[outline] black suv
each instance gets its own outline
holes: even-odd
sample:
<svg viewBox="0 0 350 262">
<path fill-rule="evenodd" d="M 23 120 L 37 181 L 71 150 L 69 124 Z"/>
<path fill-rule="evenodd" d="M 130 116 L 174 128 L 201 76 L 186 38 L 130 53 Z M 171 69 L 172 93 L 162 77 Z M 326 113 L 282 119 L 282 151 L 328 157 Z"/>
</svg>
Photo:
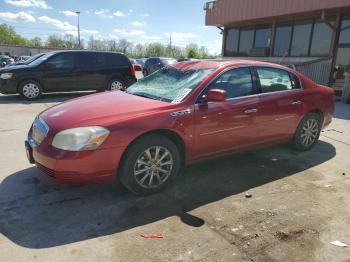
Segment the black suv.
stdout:
<svg viewBox="0 0 350 262">
<path fill-rule="evenodd" d="M 177 62 L 176 60 L 171 58 L 157 57 L 151 57 L 146 60 L 143 70 L 143 75 L 146 76 L 162 68 L 175 63 Z"/>
<path fill-rule="evenodd" d="M 129 59 L 123 54 L 112 52 L 84 51 L 70 50 L 72 51 L 57 51 L 48 53 L 40 57 L 29 64 L 4 68 L 0 70 L 0 92 L 4 94 L 12 94 L 19 93 L 24 97 L 28 99 L 35 99 L 39 97 L 42 92 L 65 92 L 78 91 L 97 90 L 101 91 L 106 90 L 121 90 L 136 82 L 135 71 Z"/>
</svg>

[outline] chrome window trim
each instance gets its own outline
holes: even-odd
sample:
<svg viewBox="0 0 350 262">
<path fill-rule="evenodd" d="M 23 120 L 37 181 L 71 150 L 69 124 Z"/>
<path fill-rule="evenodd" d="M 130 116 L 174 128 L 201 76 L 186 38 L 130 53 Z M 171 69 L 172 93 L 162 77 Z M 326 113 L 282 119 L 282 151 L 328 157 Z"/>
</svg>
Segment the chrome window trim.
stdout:
<svg viewBox="0 0 350 262">
<path fill-rule="evenodd" d="M 235 69 L 245 68 L 249 68 L 251 70 L 252 65 L 241 65 L 237 66 L 234 66 L 227 68 L 221 72 L 213 79 L 208 83 L 207 84 L 199 94 L 196 98 L 195 106 L 197 104 L 201 104 L 203 103 L 198 103 L 198 100 L 203 94 L 209 86 L 224 74 L 229 71 Z M 254 75 L 252 74 L 251 73 L 252 83 L 254 86 Z M 227 98 L 226 102 L 228 100 Z"/>
<path fill-rule="evenodd" d="M 278 69 L 287 72 L 296 76 L 299 82 L 299 84 L 300 88 L 296 89 L 285 90 L 272 92 L 262 93 L 257 93 L 253 95 L 231 98 L 227 99 L 226 102 L 242 99 L 263 96 L 273 94 L 287 93 L 292 92 L 299 92 L 304 91 L 304 89 L 302 83 L 299 76 L 293 72 L 290 71 L 285 69 L 282 69 L 278 67 L 267 65 L 243 65 L 239 66 L 236 66 L 228 68 L 222 71 L 218 76 L 213 79 L 207 84 L 196 98 L 196 101 L 194 105 L 201 105 L 204 103 L 199 103 L 198 100 L 203 94 L 208 87 L 210 85 L 225 73 L 230 70 L 242 68 L 246 68 L 247 67 L 252 69 L 255 70 L 256 67 L 263 67 L 267 68 Z M 254 72 L 253 72 L 252 76 L 253 82 L 256 81 L 260 81 L 259 79 L 255 79 L 256 77 Z M 217 102 L 207 102 L 207 104 L 215 103 L 219 103 Z"/>
</svg>

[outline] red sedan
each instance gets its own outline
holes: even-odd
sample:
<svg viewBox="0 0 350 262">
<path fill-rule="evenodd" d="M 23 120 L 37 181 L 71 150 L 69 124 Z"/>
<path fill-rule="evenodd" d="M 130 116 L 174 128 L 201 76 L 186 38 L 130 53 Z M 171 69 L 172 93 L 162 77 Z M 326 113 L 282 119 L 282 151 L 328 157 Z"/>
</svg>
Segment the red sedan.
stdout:
<svg viewBox="0 0 350 262">
<path fill-rule="evenodd" d="M 29 132 L 26 147 L 28 158 L 45 174 L 59 181 L 70 183 L 86 183 L 119 179 L 130 190 L 139 194 L 151 194 L 161 190 L 175 179 L 182 165 L 196 161 L 216 157 L 234 152 L 273 144 L 289 142 L 295 149 L 303 151 L 311 149 L 318 140 L 321 130 L 331 123 L 334 106 L 334 93 L 331 88 L 319 85 L 294 70 L 279 65 L 250 61 L 238 60 L 234 61 L 195 61 L 178 63 L 153 73 L 129 87 L 126 92 L 118 91 L 95 94 L 72 100 L 53 107 L 41 113 L 35 120 Z"/>
</svg>

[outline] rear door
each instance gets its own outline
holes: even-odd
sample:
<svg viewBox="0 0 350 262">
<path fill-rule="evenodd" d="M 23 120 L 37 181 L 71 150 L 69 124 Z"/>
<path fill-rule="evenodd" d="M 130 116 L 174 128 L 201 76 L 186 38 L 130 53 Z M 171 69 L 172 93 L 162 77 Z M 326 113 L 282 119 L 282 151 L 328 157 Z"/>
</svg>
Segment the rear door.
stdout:
<svg viewBox="0 0 350 262">
<path fill-rule="evenodd" d="M 78 87 L 76 79 L 78 77 L 74 71 L 75 67 L 74 56 L 70 51 L 65 53 L 60 53 L 53 56 L 48 59 L 42 66 L 41 75 L 41 79 L 44 85 L 46 91 L 71 91 L 78 90 Z"/>
<path fill-rule="evenodd" d="M 257 134 L 258 130 L 256 116 L 259 98 L 258 99 L 256 87 L 252 78 L 250 67 L 243 67 L 229 70 L 217 78 L 213 83 L 209 85 L 204 94 L 210 89 L 224 89 L 227 93 L 227 102 L 205 102 L 200 99 L 195 106 L 196 132 L 196 144 L 194 154 L 198 157 L 205 157 L 217 153 L 234 150 L 254 145 L 258 143 Z"/>
<path fill-rule="evenodd" d="M 262 142 L 268 142 L 288 138 L 293 135 L 297 127 L 301 117 L 303 100 L 301 87 L 298 77 L 291 73 L 285 70 L 269 67 L 255 67 L 255 71 L 258 82 L 260 95 L 259 96 L 259 107 L 257 115 L 257 121 L 259 125 L 259 134 Z"/>
<path fill-rule="evenodd" d="M 105 77 L 103 73 L 103 59 L 104 58 L 103 53 L 97 52 L 87 52 L 76 52 L 75 57 L 77 66 L 76 66 L 75 70 L 77 77 L 76 81 L 78 86 L 80 90 L 96 90 L 104 86 L 104 82 Z"/>
</svg>

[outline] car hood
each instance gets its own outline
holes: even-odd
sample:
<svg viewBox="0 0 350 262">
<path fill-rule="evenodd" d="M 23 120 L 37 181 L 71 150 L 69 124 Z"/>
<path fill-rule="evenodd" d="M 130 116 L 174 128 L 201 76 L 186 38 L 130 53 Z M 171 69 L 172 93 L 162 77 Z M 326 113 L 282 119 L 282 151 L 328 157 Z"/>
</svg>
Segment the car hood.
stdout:
<svg viewBox="0 0 350 262">
<path fill-rule="evenodd" d="M 71 100 L 55 106 L 41 113 L 41 116 L 51 129 L 58 131 L 65 129 L 86 126 L 112 126 L 123 121 L 143 115 L 147 115 L 156 112 L 162 109 L 175 107 L 173 104 L 156 100 L 141 97 L 118 91 L 113 91 L 90 95 Z"/>
<path fill-rule="evenodd" d="M 2 68 L 1 68 L 0 72 L 4 73 L 11 72 L 23 69 L 27 69 L 29 67 L 26 65 L 9 65 L 9 66 Z"/>
</svg>

